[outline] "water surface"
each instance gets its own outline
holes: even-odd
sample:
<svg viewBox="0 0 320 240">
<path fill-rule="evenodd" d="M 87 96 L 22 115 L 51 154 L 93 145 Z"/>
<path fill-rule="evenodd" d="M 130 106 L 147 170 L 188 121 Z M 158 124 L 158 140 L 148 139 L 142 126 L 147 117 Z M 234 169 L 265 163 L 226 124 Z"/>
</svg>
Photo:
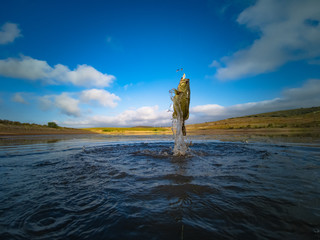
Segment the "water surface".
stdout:
<svg viewBox="0 0 320 240">
<path fill-rule="evenodd" d="M 0 239 L 320 239 L 320 189 L 319 185 L 320 173 L 320 149 L 318 144 L 251 142 L 225 142 L 195 137 L 188 153 L 185 157 L 175 157 L 172 152 L 173 142 L 169 136 L 114 137 L 98 136 L 67 137 L 52 136 L 46 137 L 26 137 L 3 139 L 0 146 Z"/>
</svg>

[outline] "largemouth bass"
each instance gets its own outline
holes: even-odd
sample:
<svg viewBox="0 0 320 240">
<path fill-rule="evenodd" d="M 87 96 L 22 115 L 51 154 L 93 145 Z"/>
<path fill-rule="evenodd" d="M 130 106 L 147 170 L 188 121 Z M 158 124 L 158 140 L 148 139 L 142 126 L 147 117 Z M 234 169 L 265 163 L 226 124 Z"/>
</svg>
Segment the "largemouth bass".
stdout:
<svg viewBox="0 0 320 240">
<path fill-rule="evenodd" d="M 190 80 L 186 78 L 184 73 L 182 78 L 181 78 L 177 89 L 175 89 L 175 95 L 173 98 L 173 102 L 174 102 L 173 106 L 174 110 L 172 117 L 176 119 L 178 118 L 178 114 L 180 114 L 180 119 L 182 122 L 182 131 L 184 136 L 186 136 L 185 122 L 189 117 L 190 94 Z"/>
</svg>

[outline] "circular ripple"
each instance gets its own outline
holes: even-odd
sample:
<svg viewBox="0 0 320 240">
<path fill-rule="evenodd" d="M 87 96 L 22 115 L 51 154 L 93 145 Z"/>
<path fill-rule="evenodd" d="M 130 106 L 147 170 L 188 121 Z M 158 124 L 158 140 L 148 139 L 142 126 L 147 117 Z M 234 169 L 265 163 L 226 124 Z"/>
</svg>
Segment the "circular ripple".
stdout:
<svg viewBox="0 0 320 240">
<path fill-rule="evenodd" d="M 31 215 L 25 218 L 23 225 L 23 229 L 28 233 L 32 235 L 46 235 L 50 233 L 59 231 L 65 228 L 72 222 L 73 218 L 71 215 L 69 215 L 67 211 L 61 208 L 54 208 L 52 209 L 43 209 L 35 212 Z"/>
</svg>

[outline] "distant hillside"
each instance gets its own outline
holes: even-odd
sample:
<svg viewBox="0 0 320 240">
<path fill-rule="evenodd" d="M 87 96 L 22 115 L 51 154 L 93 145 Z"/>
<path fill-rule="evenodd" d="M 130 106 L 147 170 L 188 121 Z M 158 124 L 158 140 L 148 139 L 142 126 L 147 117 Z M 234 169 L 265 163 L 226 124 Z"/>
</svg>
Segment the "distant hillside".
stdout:
<svg viewBox="0 0 320 240">
<path fill-rule="evenodd" d="M 306 130 L 311 131 L 320 129 L 320 107 L 313 107 L 311 108 L 304 108 L 289 110 L 272 112 L 252 115 L 227 119 L 213 122 L 207 122 L 205 123 L 188 125 L 186 130 L 191 133 L 195 133 L 199 134 L 206 131 L 211 130 L 254 130 L 264 129 L 277 130 L 283 129 L 292 130 Z"/>
<path fill-rule="evenodd" d="M 305 115 L 310 113 L 315 114 L 319 113 L 320 111 L 320 107 L 312 107 L 310 108 L 303 108 L 288 110 L 271 112 L 267 113 L 255 114 L 256 115 L 243 116 L 246 117 L 289 117 L 300 116 Z"/>
<path fill-rule="evenodd" d="M 37 135 L 58 134 L 90 134 L 93 132 L 78 129 L 61 127 L 57 126 L 54 122 L 52 122 L 47 125 L 40 125 L 32 123 L 33 124 L 27 123 L 22 123 L 17 121 L 1 120 L 0 121 L 0 135 Z"/>
</svg>

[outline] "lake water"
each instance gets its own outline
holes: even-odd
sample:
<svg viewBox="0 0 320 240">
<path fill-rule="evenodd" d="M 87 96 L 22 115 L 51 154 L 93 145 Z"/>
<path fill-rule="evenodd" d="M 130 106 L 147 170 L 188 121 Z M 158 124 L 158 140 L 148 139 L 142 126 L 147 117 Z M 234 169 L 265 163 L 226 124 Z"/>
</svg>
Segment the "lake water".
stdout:
<svg viewBox="0 0 320 240">
<path fill-rule="evenodd" d="M 260 142 L 221 141 L 194 137 L 188 153 L 185 157 L 176 157 L 172 155 L 173 142 L 171 136 L 119 137 L 97 136 L 31 136 L 2 139 L 0 145 L 0 239 L 320 239 L 320 145 L 316 143 Z"/>
</svg>

